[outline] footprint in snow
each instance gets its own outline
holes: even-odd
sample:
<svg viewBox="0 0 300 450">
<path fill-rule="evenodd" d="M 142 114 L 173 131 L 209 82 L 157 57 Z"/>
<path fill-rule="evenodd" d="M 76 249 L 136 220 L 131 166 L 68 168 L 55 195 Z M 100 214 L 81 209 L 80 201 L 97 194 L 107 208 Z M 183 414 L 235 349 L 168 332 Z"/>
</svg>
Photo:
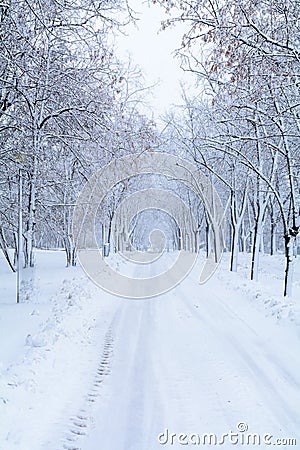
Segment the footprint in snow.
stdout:
<svg viewBox="0 0 300 450">
<path fill-rule="evenodd" d="M 25 341 L 25 345 L 32 347 L 42 347 L 46 346 L 46 342 L 42 338 L 34 337 L 33 338 L 31 334 L 28 334 Z"/>
</svg>

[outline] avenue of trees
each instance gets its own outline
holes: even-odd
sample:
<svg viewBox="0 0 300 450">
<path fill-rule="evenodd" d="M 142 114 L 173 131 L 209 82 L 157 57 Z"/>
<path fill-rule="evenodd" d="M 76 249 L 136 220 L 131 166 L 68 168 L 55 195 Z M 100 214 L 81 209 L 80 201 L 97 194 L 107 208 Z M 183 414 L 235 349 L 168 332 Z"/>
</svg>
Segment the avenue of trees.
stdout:
<svg viewBox="0 0 300 450">
<path fill-rule="evenodd" d="M 154 150 L 171 152 L 189 159 L 207 176 L 218 192 L 226 210 L 228 222 L 225 246 L 231 253 L 230 270 L 237 271 L 239 252 L 251 253 L 249 276 L 254 280 L 258 279 L 260 254 L 282 252 L 286 258 L 284 294 L 291 295 L 294 259 L 299 251 L 297 245 L 300 223 L 300 3 L 296 0 L 151 0 L 169 14 L 162 28 L 176 26 L 177 21 L 185 23 L 186 31 L 177 55 L 183 69 L 196 75 L 197 87 L 192 96 L 186 89 L 183 93 L 183 104 L 167 113 L 165 131 L 160 133 L 152 119 L 141 113 L 139 106 L 145 88 L 139 70 L 119 61 L 113 52 L 111 36 L 125 25 L 119 20 L 121 10 L 128 21 L 134 20 L 127 2 L 120 0 L 63 0 L 5 0 L 0 3 L 0 245 L 9 266 L 15 271 L 18 249 L 22 243 L 25 267 L 34 266 L 34 248 L 65 248 L 68 266 L 76 263 L 76 251 L 72 237 L 72 214 L 76 199 L 83 185 L 94 172 L 114 159 L 128 154 Z M 139 180 L 131 180 L 116 187 L 105 200 L 99 215 L 102 225 L 102 241 L 110 243 L 113 232 L 111 226 L 115 211 L 122 198 L 139 188 Z M 200 246 L 203 240 L 207 253 L 211 242 L 210 224 L 203 207 L 194 196 L 174 182 L 160 180 L 162 186 L 181 194 L 195 212 L 199 224 Z M 131 234 L 142 248 L 144 227 L 136 222 Z M 178 230 L 173 228 L 174 246 L 179 246 Z M 15 259 L 11 255 L 9 248 L 15 249 Z"/>
</svg>

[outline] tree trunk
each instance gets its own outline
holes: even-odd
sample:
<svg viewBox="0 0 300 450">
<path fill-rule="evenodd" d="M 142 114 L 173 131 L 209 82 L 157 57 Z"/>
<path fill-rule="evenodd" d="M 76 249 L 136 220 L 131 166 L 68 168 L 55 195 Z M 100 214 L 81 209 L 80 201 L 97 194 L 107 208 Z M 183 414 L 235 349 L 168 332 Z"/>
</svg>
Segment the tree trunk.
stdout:
<svg viewBox="0 0 300 450">
<path fill-rule="evenodd" d="M 110 256 L 109 255 L 112 250 L 112 223 L 113 217 L 114 216 L 110 217 L 109 225 L 108 229 L 107 242 L 106 241 L 107 248 L 107 252 L 106 256 Z"/>
<path fill-rule="evenodd" d="M 252 252 L 251 273 L 251 280 L 258 281 L 259 258 L 263 228 L 263 217 L 264 215 L 260 209 L 257 219 L 254 230 L 253 243 Z"/>
<path fill-rule="evenodd" d="M 270 255 L 274 256 L 277 252 L 276 232 L 276 225 L 272 219 L 271 224 L 271 228 L 270 245 Z"/>
<path fill-rule="evenodd" d="M 238 259 L 239 249 L 239 227 L 236 225 L 232 225 L 232 230 L 231 249 L 231 257 L 230 270 L 233 272 L 237 272 Z"/>
<path fill-rule="evenodd" d="M 9 254 L 5 238 L 4 233 L 2 227 L 0 227 L 0 247 L 9 266 L 14 273 L 16 270 L 10 257 Z"/>
<path fill-rule="evenodd" d="M 284 296 L 286 296 L 290 297 L 292 293 L 292 283 L 293 279 L 294 263 L 295 258 L 294 253 L 294 247 L 296 239 L 296 236 L 293 236 L 289 234 L 285 236 L 285 246 L 286 266 L 285 273 L 284 292 Z"/>
<path fill-rule="evenodd" d="M 199 237 L 198 230 L 197 230 L 193 232 L 194 240 L 194 245 L 193 252 L 197 253 L 198 252 L 199 242 Z"/>
<path fill-rule="evenodd" d="M 25 267 L 33 267 L 34 265 L 33 245 L 34 241 L 35 216 L 36 202 L 36 193 L 37 171 L 37 158 L 34 154 L 33 161 L 33 168 L 30 180 L 30 188 L 28 208 L 28 218 L 26 230 L 25 235 Z"/>
<path fill-rule="evenodd" d="M 64 237 L 64 243 L 66 255 L 66 267 L 73 266 L 77 265 L 76 264 L 76 253 L 72 238 L 72 236 L 70 235 L 68 235 Z"/>
<path fill-rule="evenodd" d="M 210 257 L 209 256 L 211 246 L 210 231 L 210 225 L 208 220 L 206 217 L 206 226 L 205 230 L 206 240 L 206 258 Z"/>
<path fill-rule="evenodd" d="M 241 230 L 240 235 L 241 233 L 240 240 L 240 248 L 243 253 L 247 251 L 247 237 L 248 237 L 246 233 L 245 228 L 244 219 L 241 223 Z"/>
</svg>

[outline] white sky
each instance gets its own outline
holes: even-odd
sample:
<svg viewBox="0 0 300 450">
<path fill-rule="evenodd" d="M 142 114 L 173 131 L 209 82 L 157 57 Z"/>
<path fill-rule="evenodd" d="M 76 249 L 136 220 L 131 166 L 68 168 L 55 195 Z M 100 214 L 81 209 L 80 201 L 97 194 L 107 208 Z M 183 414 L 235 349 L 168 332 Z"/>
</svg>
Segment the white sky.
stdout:
<svg viewBox="0 0 300 450">
<path fill-rule="evenodd" d="M 133 62 L 141 67 L 145 77 L 146 85 L 152 85 L 159 82 L 158 86 L 151 89 L 151 95 L 147 96 L 147 101 L 150 102 L 156 116 L 162 114 L 170 105 L 182 103 L 181 96 L 180 79 L 186 82 L 188 78 L 191 84 L 191 77 L 180 69 L 180 60 L 174 56 L 175 49 L 179 47 L 184 28 L 180 24 L 175 27 L 159 32 L 161 25 L 161 21 L 167 18 L 162 8 L 158 5 L 153 5 L 149 6 L 147 1 L 139 0 L 129 0 L 129 4 L 137 13 L 139 20 L 136 25 L 131 24 L 127 27 L 126 32 L 127 36 L 119 36 L 116 41 L 117 48 L 117 52 L 123 60 L 127 58 L 129 53 Z"/>
</svg>

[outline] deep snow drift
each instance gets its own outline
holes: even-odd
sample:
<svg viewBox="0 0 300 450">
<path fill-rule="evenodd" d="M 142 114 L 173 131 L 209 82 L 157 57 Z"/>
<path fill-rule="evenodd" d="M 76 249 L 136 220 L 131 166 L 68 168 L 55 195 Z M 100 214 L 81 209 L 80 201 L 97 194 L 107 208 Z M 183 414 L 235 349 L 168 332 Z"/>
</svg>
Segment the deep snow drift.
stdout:
<svg viewBox="0 0 300 450">
<path fill-rule="evenodd" d="M 15 305 L 15 277 L 0 259 L 0 449 L 39 450 L 73 449 L 92 450 L 155 450 L 161 448 L 197 447 L 196 438 L 205 433 L 213 433 L 219 440 L 219 448 L 254 448 L 258 446 L 242 445 L 242 436 L 252 433 L 273 435 L 268 444 L 264 442 L 257 448 L 269 448 L 279 443 L 275 439 L 298 438 L 296 446 L 280 445 L 280 448 L 300 448 L 300 420 L 299 416 L 300 390 L 299 332 L 300 266 L 297 260 L 293 299 L 285 300 L 281 298 L 283 266 L 283 256 L 261 258 L 260 283 L 248 282 L 249 255 L 241 255 L 239 273 L 228 273 L 228 257 L 226 253 L 217 272 L 207 284 L 200 286 L 197 281 L 199 270 L 197 266 L 183 283 L 173 290 L 154 299 L 133 301 L 114 297 L 102 291 L 90 282 L 80 268 L 64 268 L 64 252 L 41 252 L 37 253 L 37 268 L 27 273 L 23 283 L 23 304 Z M 234 445 L 227 440 L 222 447 L 220 437 L 230 430 L 238 434 L 239 441 Z M 149 275 L 152 269 L 143 266 L 139 270 Z M 120 270 L 126 270 L 125 263 L 118 264 Z"/>
</svg>

